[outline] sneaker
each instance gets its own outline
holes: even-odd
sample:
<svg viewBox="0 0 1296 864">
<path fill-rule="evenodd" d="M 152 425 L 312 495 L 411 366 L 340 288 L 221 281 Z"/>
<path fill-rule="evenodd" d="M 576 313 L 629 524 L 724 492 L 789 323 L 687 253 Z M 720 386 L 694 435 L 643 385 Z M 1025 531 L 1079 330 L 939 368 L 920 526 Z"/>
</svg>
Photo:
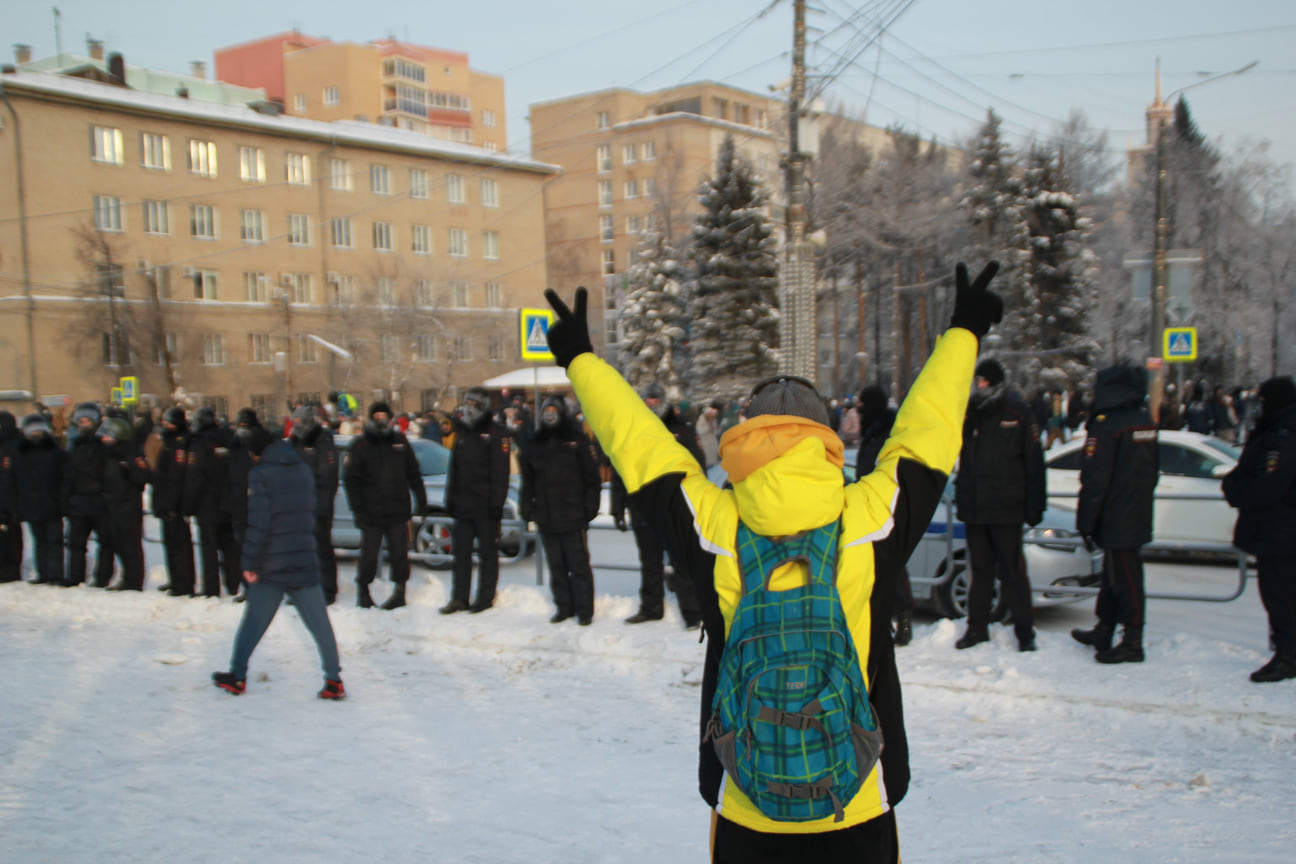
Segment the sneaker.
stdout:
<svg viewBox="0 0 1296 864">
<path fill-rule="evenodd" d="M 664 614 L 660 613 L 653 615 L 642 611 L 640 611 L 629 618 L 625 619 L 625 623 L 630 624 L 637 624 L 652 621 L 657 621 L 662 620 Z"/>
<path fill-rule="evenodd" d="M 1077 628 L 1070 631 L 1073 639 L 1080 643 L 1094 648 L 1099 651 L 1104 651 L 1111 648 L 1113 635 L 1112 631 L 1098 627 L 1088 630 Z"/>
<path fill-rule="evenodd" d="M 1293 659 L 1275 655 L 1270 661 L 1250 675 L 1250 681 L 1257 683 L 1269 683 L 1296 678 L 1296 663 Z"/>
<path fill-rule="evenodd" d="M 1141 646 L 1137 644 L 1123 641 L 1113 647 L 1098 651 L 1094 658 L 1100 663 L 1107 664 L 1114 664 L 1130 662 L 1144 662 L 1146 656 Z"/>
<path fill-rule="evenodd" d="M 969 630 L 955 644 L 955 648 L 959 650 L 964 650 L 985 642 L 989 641 L 988 634 L 976 632 Z"/>
<path fill-rule="evenodd" d="M 439 614 L 446 615 L 457 613 L 462 611 L 466 611 L 471 607 L 467 604 L 457 600 L 451 600 L 439 609 Z"/>
<path fill-rule="evenodd" d="M 234 675 L 230 672 L 214 672 L 211 677 L 214 685 L 233 695 L 240 695 L 244 693 L 246 689 L 246 684 L 245 680 L 236 679 Z"/>
<path fill-rule="evenodd" d="M 318 693 L 318 698 L 328 700 L 342 700 L 346 698 L 346 692 L 343 683 L 339 680 L 330 680 L 326 679 L 324 686 Z"/>
</svg>

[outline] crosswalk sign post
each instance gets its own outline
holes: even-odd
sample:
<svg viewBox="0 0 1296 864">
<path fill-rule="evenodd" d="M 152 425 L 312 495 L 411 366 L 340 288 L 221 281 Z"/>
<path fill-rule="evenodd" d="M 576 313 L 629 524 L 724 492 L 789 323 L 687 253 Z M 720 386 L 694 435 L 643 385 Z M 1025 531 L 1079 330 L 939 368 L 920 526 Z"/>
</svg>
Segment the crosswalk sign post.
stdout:
<svg viewBox="0 0 1296 864">
<path fill-rule="evenodd" d="M 1163 356 L 1166 362 L 1188 362 L 1196 360 L 1198 355 L 1197 329 L 1193 327 L 1179 327 L 1175 328 L 1166 328 L 1163 332 Z"/>
<path fill-rule="evenodd" d="M 554 362 L 554 358 L 548 347 L 547 340 L 547 333 L 554 316 L 552 310 L 542 309 L 520 309 L 520 334 L 521 358 L 526 361 Z"/>
</svg>

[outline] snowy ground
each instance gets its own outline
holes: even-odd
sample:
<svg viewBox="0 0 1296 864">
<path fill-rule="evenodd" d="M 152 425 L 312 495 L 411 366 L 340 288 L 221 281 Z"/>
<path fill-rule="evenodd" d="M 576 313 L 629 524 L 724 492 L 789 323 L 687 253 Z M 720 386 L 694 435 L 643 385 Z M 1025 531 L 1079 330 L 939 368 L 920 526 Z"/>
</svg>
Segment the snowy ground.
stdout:
<svg viewBox="0 0 1296 864">
<path fill-rule="evenodd" d="M 282 610 L 253 659 L 247 695 L 235 699 L 210 686 L 210 671 L 224 669 L 241 608 L 226 600 L 170 599 L 151 589 L 162 581 L 160 548 L 149 543 L 149 589 L 142 595 L 19 584 L 0 585 L 0 660 L 7 680 L 0 708 L 0 862 L 493 862 L 649 862 L 706 860 L 708 814 L 694 787 L 701 648 L 673 611 L 665 622 L 631 627 L 621 621 L 636 609 L 637 574 L 601 569 L 594 626 L 550 625 L 547 589 L 536 586 L 533 559 L 505 568 L 497 608 L 481 615 L 439 616 L 449 575 L 416 567 L 410 607 L 392 613 L 356 609 L 349 581 L 355 561 L 343 560 L 344 593 L 332 611 L 350 700 L 334 705 L 313 698 L 321 678 L 312 642 L 290 609 Z M 1231 604 L 1151 601 L 1146 664 L 1103 668 L 1066 633 L 1090 621 L 1088 602 L 1040 611 L 1040 652 L 1020 655 L 1008 631 L 971 651 L 954 651 L 957 623 L 922 618 L 911 646 L 899 650 L 914 771 L 912 790 L 897 810 L 905 862 L 1292 862 L 1295 839 L 1292 780 L 1296 775 L 1296 682 L 1254 686 L 1246 675 L 1267 658 L 1264 616 L 1253 583 Z M 1150 582 L 1225 593 L 1235 574 L 1222 568 L 1156 564 Z M 596 530 L 592 541 L 596 562 L 633 562 L 632 536 Z"/>
</svg>

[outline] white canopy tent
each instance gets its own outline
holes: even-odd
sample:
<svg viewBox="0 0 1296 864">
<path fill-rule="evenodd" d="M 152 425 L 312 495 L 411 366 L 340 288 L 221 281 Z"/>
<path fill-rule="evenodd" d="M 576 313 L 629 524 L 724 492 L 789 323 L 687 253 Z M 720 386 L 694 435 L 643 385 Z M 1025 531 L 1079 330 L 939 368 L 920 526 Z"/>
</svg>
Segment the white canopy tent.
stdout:
<svg viewBox="0 0 1296 864">
<path fill-rule="evenodd" d="M 567 390 L 572 388 L 563 368 L 556 366 L 528 366 L 485 380 L 481 386 L 489 390 L 524 388 L 539 390 Z"/>
</svg>

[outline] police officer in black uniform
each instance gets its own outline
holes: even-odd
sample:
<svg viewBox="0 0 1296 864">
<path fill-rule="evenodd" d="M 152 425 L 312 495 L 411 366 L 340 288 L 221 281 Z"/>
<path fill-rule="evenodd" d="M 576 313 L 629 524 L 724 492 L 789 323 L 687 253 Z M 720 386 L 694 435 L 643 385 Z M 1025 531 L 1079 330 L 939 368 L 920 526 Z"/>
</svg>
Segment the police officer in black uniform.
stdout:
<svg viewBox="0 0 1296 864">
<path fill-rule="evenodd" d="M 540 427 L 521 454 L 521 515 L 524 520 L 537 522 L 551 575 L 551 589 L 557 610 L 550 623 L 558 623 L 575 616 L 582 626 L 592 623 L 594 608 L 594 586 L 587 535 L 588 525 L 598 513 L 601 488 L 596 457 L 589 441 L 571 418 L 561 397 L 551 396 L 543 403 Z"/>
<path fill-rule="evenodd" d="M 390 579 L 394 584 L 393 594 L 380 607 L 389 610 L 406 605 L 406 585 L 409 575 L 409 522 L 413 514 L 424 515 L 427 507 L 426 496 L 416 456 L 410 443 L 394 424 L 390 406 L 384 402 L 374 402 L 369 409 L 369 421 L 350 449 L 345 470 L 345 490 L 356 524 L 361 530 L 361 551 L 357 574 L 357 605 L 365 609 L 373 606 L 369 587 L 377 574 L 380 548 L 385 539 L 389 556 Z M 411 492 L 416 501 L 412 512 L 410 501 Z"/>
<path fill-rule="evenodd" d="M 106 457 L 104 467 L 104 498 L 112 540 L 112 549 L 122 566 L 122 578 L 108 589 L 142 591 L 145 578 L 143 547 L 143 491 L 149 480 L 150 470 L 140 448 L 134 443 L 131 426 L 121 417 L 108 417 L 103 420 L 96 435 L 103 442 Z"/>
<path fill-rule="evenodd" d="M 16 420 L 10 412 L 0 410 L 0 583 L 17 581 L 22 578 L 21 567 L 23 556 L 23 540 L 20 520 L 18 515 L 17 492 L 14 480 L 14 465 L 19 437 Z"/>
<path fill-rule="evenodd" d="M 152 511 L 160 521 L 169 583 L 160 587 L 173 596 L 192 596 L 194 592 L 195 572 L 192 536 L 189 521 L 184 511 L 186 480 L 190 469 L 189 458 L 189 427 L 182 408 L 176 406 L 167 410 L 162 418 L 161 445 L 151 479 L 152 491 Z"/>
<path fill-rule="evenodd" d="M 325 424 L 321 406 L 313 402 L 302 405 L 294 411 L 290 440 L 291 445 L 305 464 L 312 470 L 315 478 L 315 527 L 316 549 L 320 567 L 321 584 L 327 605 L 334 604 L 338 590 L 337 567 L 332 538 L 334 503 L 339 481 L 338 454 L 332 432 Z"/>
<path fill-rule="evenodd" d="M 263 427 L 254 409 L 246 407 L 238 411 L 230 442 L 227 460 L 228 474 L 227 510 L 234 535 L 235 543 L 239 553 L 237 560 L 241 561 L 241 553 L 248 525 L 248 475 L 255 463 L 250 446 L 254 431 L 263 438 L 269 434 Z M 240 585 L 234 600 L 239 603 L 246 601 L 246 587 L 240 571 L 239 577 Z"/>
<path fill-rule="evenodd" d="M 194 516 L 199 530 L 201 573 L 201 593 L 208 597 L 220 597 L 222 580 L 227 593 L 232 596 L 238 592 L 241 582 L 240 560 L 228 507 L 228 458 L 231 432 L 219 423 L 212 407 L 204 406 L 196 411 L 194 417 L 195 428 L 189 443 L 189 467 L 185 479 L 183 513 Z"/>
<path fill-rule="evenodd" d="M 1258 587 L 1268 618 L 1275 653 L 1272 659 L 1250 675 L 1252 682 L 1267 683 L 1296 678 L 1296 382 L 1289 375 L 1267 379 L 1259 388 L 1260 415 L 1247 438 L 1238 466 L 1224 478 L 1223 489 L 1228 502 L 1239 511 L 1234 534 L 1234 545 L 1257 558 Z"/>
<path fill-rule="evenodd" d="M 511 442 L 508 431 L 491 418 L 489 396 L 484 390 L 473 388 L 466 392 L 462 404 L 453 415 L 454 434 L 445 499 L 446 511 L 454 519 L 451 540 L 454 559 L 451 598 L 439 611 L 444 615 L 466 610 L 476 614 L 492 607 L 497 585 L 499 566 L 498 556 L 500 527 L 509 484 Z M 472 578 L 472 556 L 474 540 L 477 546 L 479 566 L 478 590 L 475 600 L 469 602 Z"/>
<path fill-rule="evenodd" d="M 98 406 L 90 401 L 77 405 L 71 417 L 72 427 L 69 431 L 67 469 L 64 475 L 63 503 L 67 526 L 67 551 L 66 586 L 78 585 L 86 580 L 86 556 L 89 537 L 93 531 L 98 544 L 92 587 L 105 588 L 111 580 L 113 569 L 113 553 L 108 511 L 104 495 L 105 470 L 107 458 L 104 445 L 97 434 L 102 417 Z"/>
<path fill-rule="evenodd" d="M 21 427 L 22 436 L 17 449 L 14 475 L 19 518 L 28 523 L 33 541 L 33 557 L 37 572 L 36 583 L 61 585 L 64 581 L 63 542 L 63 526 L 61 493 L 67 455 L 58 445 L 48 421 L 42 414 L 35 413 L 24 417 Z"/>
<path fill-rule="evenodd" d="M 1152 539 L 1154 494 L 1159 475 L 1157 427 L 1144 403 L 1147 395 L 1147 372 L 1139 366 L 1120 364 L 1098 371 L 1086 438 L 1081 473 L 1076 528 L 1091 548 L 1095 543 L 1104 549 L 1103 576 L 1095 611 L 1099 621 L 1092 630 L 1072 629 L 1073 638 L 1096 649 L 1095 659 L 1101 663 L 1143 662 L 1145 656 L 1142 643 L 1146 608 L 1143 564 L 1138 550 Z M 1123 625 L 1123 639 L 1113 647 L 1112 643 L 1117 623 Z"/>
</svg>

